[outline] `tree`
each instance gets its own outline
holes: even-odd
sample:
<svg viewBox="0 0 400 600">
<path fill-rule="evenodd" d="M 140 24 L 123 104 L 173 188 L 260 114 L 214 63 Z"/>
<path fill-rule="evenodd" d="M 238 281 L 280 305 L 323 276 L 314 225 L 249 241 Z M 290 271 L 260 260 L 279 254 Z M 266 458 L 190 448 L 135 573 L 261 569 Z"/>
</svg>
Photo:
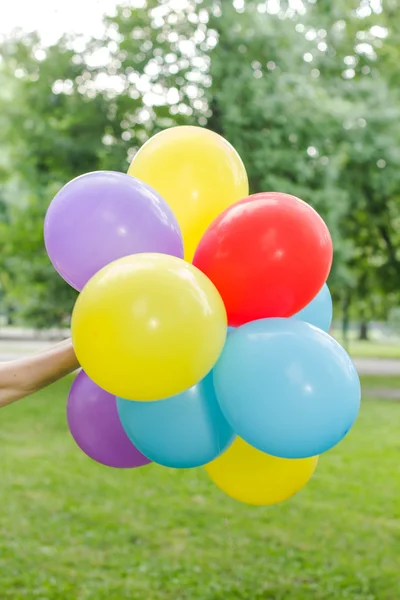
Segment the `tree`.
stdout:
<svg viewBox="0 0 400 600">
<path fill-rule="evenodd" d="M 325 57 L 319 66 L 321 75 L 333 93 L 339 92 L 348 102 L 350 109 L 343 122 L 340 144 L 343 150 L 343 161 L 341 169 L 341 181 L 348 194 L 348 211 L 341 225 L 344 237 L 352 242 L 352 250 L 347 263 L 351 276 L 344 292 L 346 299 L 351 295 L 360 319 L 360 338 L 367 338 L 367 322 L 372 317 L 385 319 L 391 308 L 398 303 L 399 247 L 398 227 L 399 155 L 398 151 L 400 136 L 399 119 L 398 70 L 396 66 L 400 57 L 398 47 L 398 21 L 392 18 L 398 1 L 383 2 L 382 7 L 375 3 L 363 2 L 318 2 L 313 9 L 313 18 L 320 28 L 323 23 Z"/>
<path fill-rule="evenodd" d="M 53 270 L 44 249 L 42 229 L 46 209 L 54 194 L 70 179 L 85 172 L 101 169 L 127 170 L 129 156 L 150 136 L 161 128 L 174 124 L 193 122 L 191 108 L 183 103 L 172 83 L 192 67 L 174 41 L 160 39 L 156 2 L 150 2 L 147 8 L 131 11 L 121 8 L 118 12 L 117 21 L 110 19 L 105 39 L 86 42 L 65 38 L 50 48 L 44 48 L 35 34 L 5 41 L 1 48 L 3 81 L 10 92 L 9 96 L 0 98 L 0 113 L 3 119 L 1 144 L 7 153 L 6 183 L 10 191 L 2 201 L 8 216 L 0 228 L 2 288 L 10 306 L 17 306 L 21 316 L 37 325 L 50 325 L 62 323 L 70 312 L 76 295 Z M 158 79 L 151 75 L 162 51 L 166 55 L 175 45 L 177 54 L 169 73 L 170 58 L 165 56 L 165 72 L 157 74 Z M 131 16 L 134 22 L 124 43 L 124 24 L 127 16 Z M 183 97 L 190 98 L 192 92 L 189 85 L 181 86 Z M 155 44 L 143 39 L 150 34 Z M 202 64 L 195 68 L 200 73 L 203 68 Z M 156 101 L 166 95 L 163 104 Z M 197 110 L 202 113 L 203 104 Z"/>
<path fill-rule="evenodd" d="M 335 259 L 330 282 L 335 300 L 343 304 L 347 319 L 353 309 L 365 323 L 372 316 L 383 316 L 398 299 L 396 280 L 399 273 L 398 238 L 399 141 L 397 76 L 397 22 L 390 17 L 395 2 L 387 1 L 378 15 L 367 0 L 306 2 L 293 4 L 289 2 L 187 0 L 183 7 L 170 0 L 148 0 L 139 8 L 119 7 L 115 16 L 108 18 L 104 38 L 86 42 L 66 38 L 50 48 L 43 48 L 35 35 L 7 41 L 2 48 L 2 72 L 13 102 L 0 97 L 3 139 L 1 145 L 7 149 L 7 195 L 3 199 L 2 252 L 0 256 L 4 292 L 34 322 L 57 323 L 69 314 L 75 295 L 53 271 L 44 252 L 41 229 L 46 207 L 57 190 L 72 177 L 91 170 L 107 168 L 125 171 L 130 159 L 145 140 L 158 131 L 175 124 L 203 124 L 225 136 L 241 153 L 249 174 L 252 191 L 278 190 L 293 193 L 311 203 L 327 221 L 334 239 Z"/>
<path fill-rule="evenodd" d="M 2 47 L 4 79 L 12 90 L 12 102 L 7 98 L 2 98 L 2 112 L 4 120 L 2 146 L 7 152 L 7 192 L 3 201 L 6 205 L 7 219 L 0 224 L 2 287 L 8 307 L 17 307 L 20 316 L 40 327 L 62 324 L 70 313 L 76 296 L 75 292 L 61 280 L 52 267 L 44 249 L 43 236 L 43 221 L 48 204 L 59 189 L 72 178 L 82 173 L 102 168 L 106 160 L 107 146 L 102 142 L 110 120 L 108 100 L 103 95 L 80 94 L 77 83 L 86 77 L 86 66 L 66 40 L 50 48 L 43 49 L 37 36 L 28 36 L 8 41 Z"/>
</svg>

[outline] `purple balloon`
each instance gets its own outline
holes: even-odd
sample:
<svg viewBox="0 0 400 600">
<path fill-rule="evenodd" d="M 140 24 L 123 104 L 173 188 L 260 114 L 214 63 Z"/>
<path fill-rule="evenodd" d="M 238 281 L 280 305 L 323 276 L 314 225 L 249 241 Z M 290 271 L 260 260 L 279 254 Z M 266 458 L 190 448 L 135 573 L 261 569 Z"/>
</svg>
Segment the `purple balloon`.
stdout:
<svg viewBox="0 0 400 600">
<path fill-rule="evenodd" d="M 84 453 L 97 462 L 106 466 L 117 468 L 131 468 L 140 467 L 152 462 L 138 451 L 126 435 L 119 418 L 116 403 L 116 398 L 99 387 L 81 370 L 73 383 L 69 395 L 67 405 L 67 418 L 70 431 L 75 441 Z"/>
<path fill-rule="evenodd" d="M 157 252 L 183 258 L 183 240 L 178 223 L 171 209 L 159 194 L 146 184 L 129 175 L 110 171 L 99 171 L 80 176 L 63 187 L 54 198 L 48 209 L 44 226 L 45 245 L 52 264 L 58 272 L 71 286 L 80 291 L 94 274 L 109 263 L 125 256 L 145 252 Z"/>
</svg>

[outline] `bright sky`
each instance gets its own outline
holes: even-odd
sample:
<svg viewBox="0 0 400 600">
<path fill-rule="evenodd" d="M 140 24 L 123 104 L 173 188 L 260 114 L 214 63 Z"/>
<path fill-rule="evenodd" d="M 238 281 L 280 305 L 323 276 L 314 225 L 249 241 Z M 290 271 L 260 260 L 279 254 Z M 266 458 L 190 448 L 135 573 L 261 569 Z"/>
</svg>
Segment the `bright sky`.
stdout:
<svg viewBox="0 0 400 600">
<path fill-rule="evenodd" d="M 94 35 L 100 34 L 102 30 L 102 19 L 105 14 L 111 14 L 118 0 L 14 0 L 9 3 L 4 0 L 0 0 L 0 34 L 9 34 L 14 28 L 20 28 L 26 31 L 39 31 L 45 43 L 49 44 L 54 42 L 64 33 L 72 32 L 81 34 Z"/>
<path fill-rule="evenodd" d="M 91 36 L 102 35 L 102 20 L 105 14 L 111 14 L 117 4 L 124 3 L 133 7 L 145 4 L 145 0 L 95 0 L 14 0 L 6 4 L 6 0 L 0 0 L 0 35 L 11 33 L 13 29 L 20 28 L 26 31 L 38 31 L 46 45 L 55 42 L 63 33 L 76 33 Z M 357 13 L 360 18 L 368 17 L 372 11 L 379 13 L 382 9 L 381 0 L 359 0 L 360 4 Z M 279 11 L 280 5 L 279 0 L 260 0 L 260 12 L 267 12 L 274 15 Z M 302 14 L 303 0 L 289 0 L 289 7 L 293 10 Z M 186 4 L 188 0 L 170 0 L 170 4 L 176 9 Z M 240 11 L 245 4 L 245 0 L 234 0 L 234 6 Z M 261 10 L 263 3 L 265 8 Z"/>
</svg>

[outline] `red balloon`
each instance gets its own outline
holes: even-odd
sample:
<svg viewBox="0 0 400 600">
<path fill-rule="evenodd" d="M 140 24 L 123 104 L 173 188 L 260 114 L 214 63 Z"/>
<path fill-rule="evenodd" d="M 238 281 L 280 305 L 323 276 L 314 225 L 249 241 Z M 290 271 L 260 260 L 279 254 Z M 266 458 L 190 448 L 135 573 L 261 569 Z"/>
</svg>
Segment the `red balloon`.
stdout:
<svg viewBox="0 0 400 600">
<path fill-rule="evenodd" d="M 210 226 L 201 240 L 194 257 L 193 264 L 206 274 L 216 286 L 224 300 L 230 326 L 237 326 L 253 320 L 269 317 L 289 317 L 301 310 L 317 295 L 327 278 L 331 267 L 333 252 L 331 236 L 325 222 L 311 206 L 291 195 L 271 192 L 249 196 L 226 209 Z"/>
</svg>

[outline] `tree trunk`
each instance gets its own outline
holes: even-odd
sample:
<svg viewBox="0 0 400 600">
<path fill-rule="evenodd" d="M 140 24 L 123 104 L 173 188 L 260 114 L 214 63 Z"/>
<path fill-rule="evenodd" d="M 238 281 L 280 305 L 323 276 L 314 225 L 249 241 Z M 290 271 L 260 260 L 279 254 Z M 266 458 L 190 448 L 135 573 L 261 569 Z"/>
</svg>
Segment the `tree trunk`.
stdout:
<svg viewBox="0 0 400 600">
<path fill-rule="evenodd" d="M 349 314 L 351 301 L 351 297 L 350 290 L 347 290 L 344 296 L 342 306 L 342 334 L 343 346 L 348 350 L 349 342 L 348 336 L 349 328 Z"/>
<path fill-rule="evenodd" d="M 359 336 L 359 340 L 362 341 L 368 341 L 369 339 L 369 325 L 368 321 L 364 320 L 362 320 L 360 324 Z"/>
<path fill-rule="evenodd" d="M 6 321 L 8 326 L 13 326 L 15 323 L 15 316 L 16 310 L 13 306 L 9 306 L 8 308 L 7 306 L 6 317 Z"/>
</svg>

